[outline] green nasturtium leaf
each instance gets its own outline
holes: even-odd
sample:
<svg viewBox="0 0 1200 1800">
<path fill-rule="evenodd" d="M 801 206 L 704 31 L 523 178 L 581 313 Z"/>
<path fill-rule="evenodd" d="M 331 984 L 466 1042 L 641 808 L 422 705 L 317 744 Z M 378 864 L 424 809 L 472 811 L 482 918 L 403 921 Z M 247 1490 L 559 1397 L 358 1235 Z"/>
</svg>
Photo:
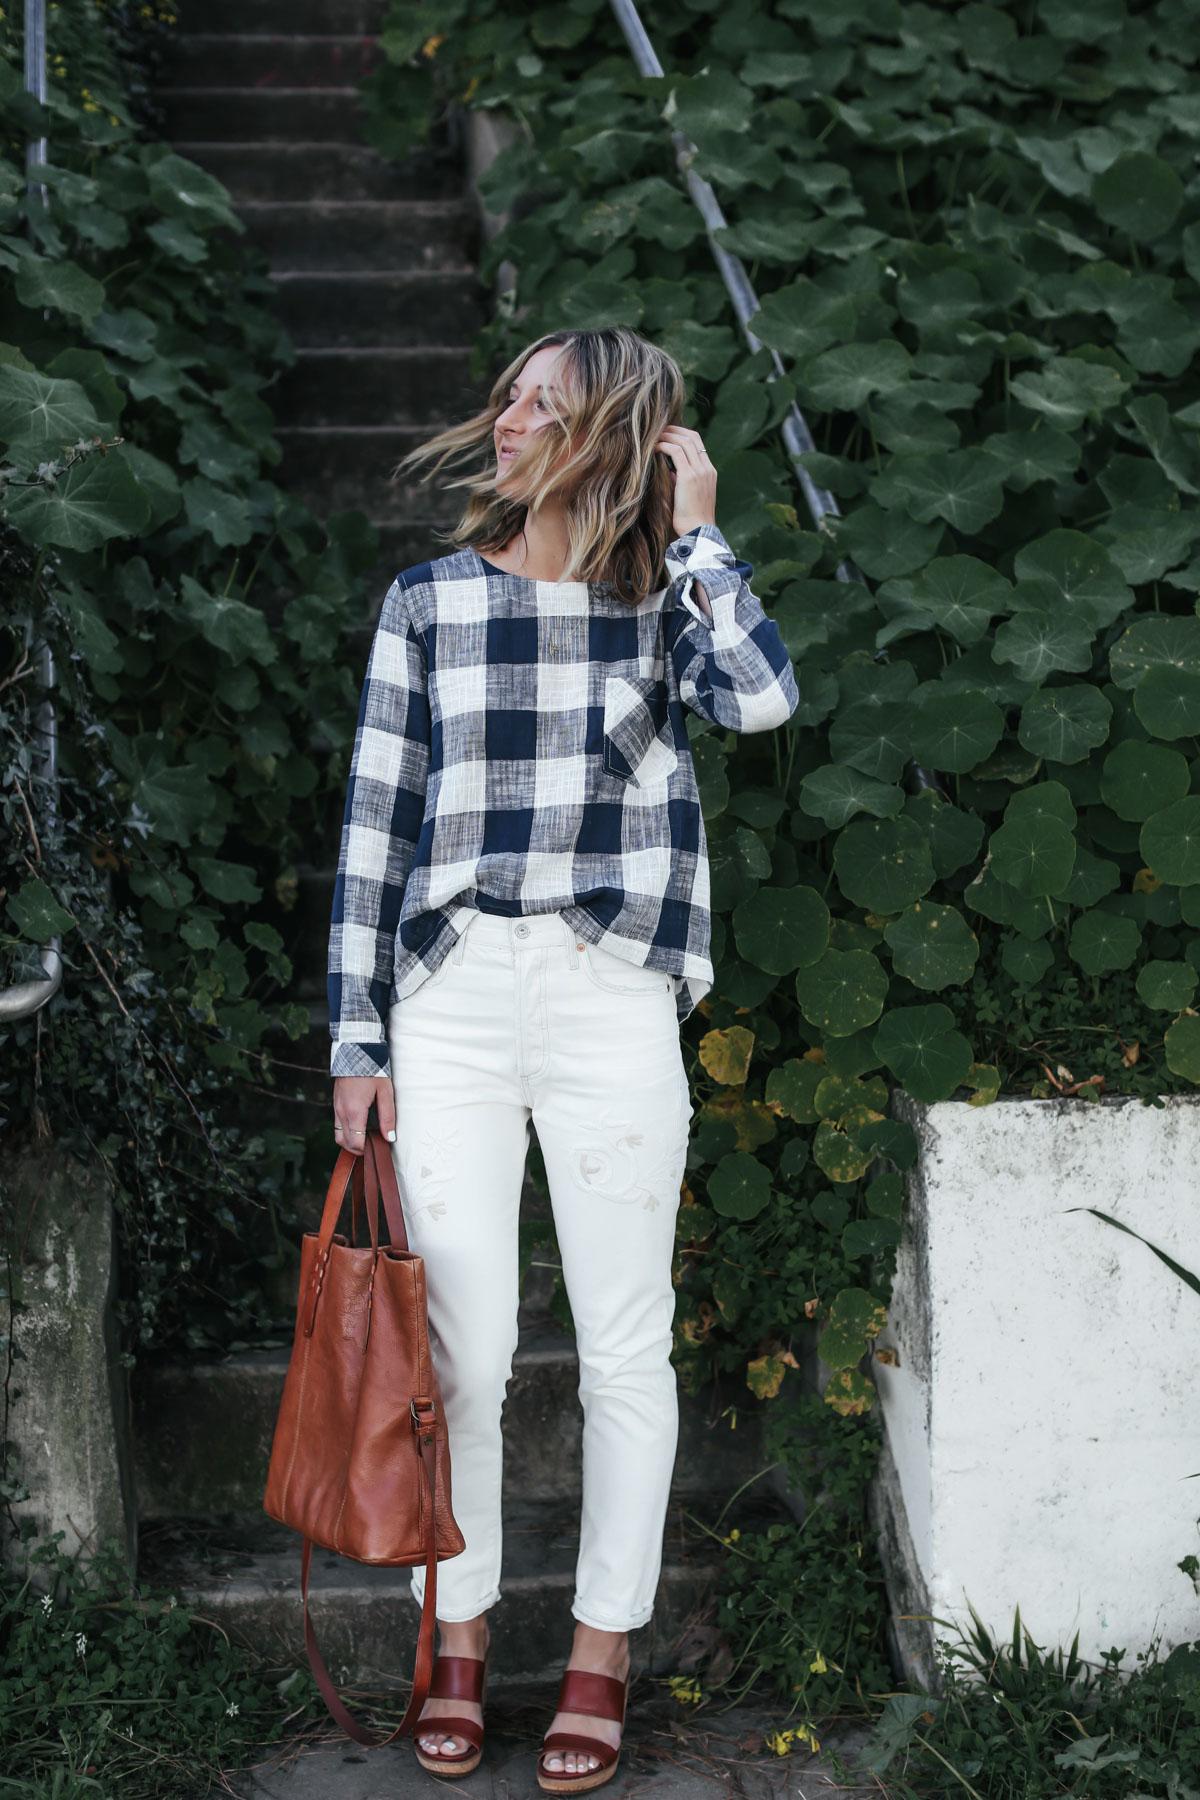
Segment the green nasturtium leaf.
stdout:
<svg viewBox="0 0 1200 1800">
<path fill-rule="evenodd" d="M 1006 486 L 1020 494 L 1041 480 L 1064 482 L 1078 466 L 1081 454 L 1080 446 L 1069 433 L 1046 426 L 1036 430 L 1026 429 L 992 434 L 983 440 L 981 448 L 999 462 L 1001 478 Z"/>
<path fill-rule="evenodd" d="M 892 817 L 904 807 L 904 795 L 902 789 L 840 764 L 826 764 L 806 775 L 801 785 L 800 806 L 805 813 L 820 819 L 830 829 L 840 828 L 860 811 L 878 817 Z"/>
<path fill-rule="evenodd" d="M 996 663 L 1011 663 L 1023 679 L 1036 684 L 1055 671 L 1082 672 L 1091 667 L 1093 628 L 1067 615 L 1031 610 L 1022 612 L 1004 622 L 995 632 L 993 658 Z"/>
<path fill-rule="evenodd" d="M 929 842 L 936 876 L 944 878 L 955 873 L 973 860 L 979 854 L 984 832 L 984 822 L 973 813 L 965 812 L 945 800 L 931 787 L 906 799 L 904 812 L 924 831 Z"/>
<path fill-rule="evenodd" d="M 834 1037 L 847 1037 L 873 1023 L 880 1016 L 888 987 L 888 974 L 879 961 L 869 950 L 840 951 L 829 949 L 810 967 L 800 970 L 796 979 L 797 998 L 804 1016 L 808 1021 Z"/>
<path fill-rule="evenodd" d="M 936 989 L 964 982 L 970 977 L 979 954 L 978 941 L 958 908 L 922 900 L 909 907 L 886 927 L 884 935 L 893 952 L 895 971 L 921 989 Z"/>
<path fill-rule="evenodd" d="M 1069 944 L 1070 956 L 1087 974 L 1098 975 L 1128 968 L 1136 958 L 1140 943 L 1140 931 L 1134 919 L 1097 909 L 1080 914 L 1073 924 Z"/>
<path fill-rule="evenodd" d="M 1071 905 L 1085 910 L 1121 886 L 1121 872 L 1117 865 L 1109 859 L 1099 857 L 1082 846 L 1077 849 L 1075 864 L 1071 879 L 1061 897 Z"/>
<path fill-rule="evenodd" d="M 831 1121 L 823 1120 L 818 1126 L 813 1143 L 813 1158 L 817 1165 L 832 1181 L 842 1184 L 855 1183 L 865 1174 L 873 1158 L 873 1152 L 860 1148 L 853 1138 Z"/>
<path fill-rule="evenodd" d="M 871 498 L 886 507 L 899 509 L 923 524 L 940 517 L 964 535 L 973 536 L 1002 512 L 1004 497 L 1000 474 L 994 459 L 975 447 L 963 450 L 896 456 L 870 487 Z"/>
<path fill-rule="evenodd" d="M 864 1148 L 870 1148 L 874 1155 L 890 1161 L 900 1170 L 909 1170 L 915 1163 L 918 1151 L 917 1141 L 911 1127 L 903 1121 L 894 1119 L 882 1119 L 863 1126 L 854 1132 L 857 1140 Z"/>
<path fill-rule="evenodd" d="M 1091 199 L 1097 213 L 1106 223 L 1140 243 L 1150 243 L 1163 236 L 1175 221 L 1184 200 L 1183 184 L 1169 163 L 1147 151 L 1127 150 L 1118 155 L 1093 181 Z"/>
<path fill-rule="evenodd" d="M 877 1217 L 897 1221 L 901 1219 L 904 1207 L 904 1184 L 899 1174 L 889 1173 L 877 1177 L 868 1185 L 864 1197 L 870 1213 Z"/>
<path fill-rule="evenodd" d="M 1059 894 L 1070 880 L 1076 853 L 1076 840 L 1070 831 L 1052 817 L 1035 816 L 1008 818 L 990 838 L 991 871 L 997 879 L 1020 894 L 1029 897 Z"/>
<path fill-rule="evenodd" d="M 8 520 L 28 543 L 80 551 L 93 551 L 110 538 L 133 537 L 145 529 L 151 516 L 151 503 L 117 450 L 104 455 L 96 453 L 70 468 L 51 486 L 36 485 L 7 490 L 5 503 Z"/>
<path fill-rule="evenodd" d="M 1105 804 L 1122 820 L 1144 823 L 1165 806 L 1187 795 L 1190 782 L 1188 765 L 1183 755 L 1162 745 L 1129 740 L 1116 746 L 1104 760 L 1101 775 L 1101 793 Z"/>
<path fill-rule="evenodd" d="M 922 700 L 913 717 L 912 730 L 913 755 L 919 763 L 950 773 L 968 772 L 991 755 L 1004 733 L 1004 718 L 999 708 L 981 693 L 967 691 L 958 693 L 933 693 Z"/>
<path fill-rule="evenodd" d="M 1049 610 L 1054 611 L 1060 604 L 1069 615 L 1100 629 L 1109 627 L 1135 599 L 1120 570 L 1106 549 L 1095 538 L 1076 530 L 1060 527 L 1019 548 L 1014 560 L 1014 573 L 1019 582 L 1044 582 L 1053 595 Z"/>
<path fill-rule="evenodd" d="M 915 610 L 927 614 L 937 628 L 946 632 L 960 644 L 970 645 L 985 637 L 990 620 L 996 613 L 1005 611 L 1011 585 L 989 565 L 965 554 L 934 559 L 911 582 L 910 603 Z"/>
<path fill-rule="evenodd" d="M 740 955 L 749 963 L 777 976 L 817 961 L 828 943 L 830 921 L 829 908 L 813 888 L 801 885 L 788 888 L 761 887 L 737 907 L 733 915 L 734 933 Z"/>
<path fill-rule="evenodd" d="M 932 1103 L 948 1099 L 965 1080 L 974 1058 L 969 1041 L 954 1028 L 954 1017 L 948 1007 L 935 1003 L 898 1008 L 886 1014 L 877 1029 L 875 1043 L 880 1057 L 908 1093 L 919 1102 Z"/>
<path fill-rule="evenodd" d="M 860 701 L 840 711 L 829 730 L 829 746 L 834 759 L 880 781 L 892 783 L 898 780 L 909 754 L 911 709 L 905 703 Z"/>
<path fill-rule="evenodd" d="M 1112 718 L 1112 705 L 1099 689 L 1086 684 L 1039 689 L 1024 703 L 1018 729 L 1018 737 L 1022 746 L 1034 754 L 1065 765 L 1078 763 L 1107 738 Z"/>
<path fill-rule="evenodd" d="M 1021 403 L 1042 414 L 1049 423 L 1067 432 L 1075 432 L 1089 415 L 1099 419 L 1107 411 L 1119 405 L 1128 385 L 1116 368 L 1070 355 L 1052 357 L 1036 371 L 1015 376 L 1011 383 L 1011 393 Z"/>
<path fill-rule="evenodd" d="M 818 1339 L 818 1355 L 833 1370 L 851 1369 L 864 1355 L 867 1341 L 876 1338 L 887 1322 L 886 1308 L 872 1295 L 860 1289 L 846 1289 L 839 1292 L 833 1302 L 830 1323 Z"/>
<path fill-rule="evenodd" d="M 1053 962 L 1053 951 L 1044 940 L 1017 936 L 1007 940 L 1001 948 L 1001 964 L 1013 980 L 1026 985 L 1036 985 Z"/>
<path fill-rule="evenodd" d="M 6 899 L 6 908 L 22 936 L 34 942 L 46 945 L 54 936 L 60 936 L 75 925 L 76 921 L 73 915 L 59 904 L 49 886 L 39 877 L 24 882 L 18 890 Z"/>
<path fill-rule="evenodd" d="M 813 403 L 824 411 L 854 411 L 873 394 L 890 394 L 909 381 L 911 361 L 908 351 L 896 339 L 886 339 L 876 343 L 846 343 L 818 354 L 802 367 L 802 380 Z"/>
<path fill-rule="evenodd" d="M 1179 1013 L 1191 1005 L 1200 974 L 1189 962 L 1151 960 L 1142 966 L 1137 977 L 1137 992 L 1145 1004 L 1153 1009 Z"/>
<path fill-rule="evenodd" d="M 1136 689 L 1148 671 L 1163 664 L 1200 675 L 1200 619 L 1193 617 L 1177 617 L 1164 614 L 1151 614 L 1134 621 L 1112 648 L 1109 659 L 1112 679 L 1116 686 L 1124 690 Z"/>
<path fill-rule="evenodd" d="M 1161 881 L 1184 887 L 1200 883 L 1200 796 L 1189 795 L 1155 812 L 1143 825 L 1139 841 L 1140 850 L 1146 864 Z"/>
<path fill-rule="evenodd" d="M 692 746 L 692 757 L 702 811 L 705 820 L 710 821 L 719 816 L 727 806 L 730 795 L 730 784 L 726 764 L 726 753 L 716 738 L 707 735 L 698 739 Z"/>
<path fill-rule="evenodd" d="M 207 642 L 226 655 L 234 665 L 248 659 L 268 665 L 278 657 L 278 647 L 265 615 L 259 610 L 232 596 L 211 594 L 189 575 L 181 578 L 181 612 Z"/>
<path fill-rule="evenodd" d="M 1010 822 L 1019 819 L 1047 819 L 1073 831 L 1077 822 L 1077 812 L 1068 790 L 1062 783 L 1053 780 L 1033 783 L 1016 791 L 1009 800 L 1005 812 L 1006 821 Z"/>
<path fill-rule="evenodd" d="M 855 1367 L 837 1369 L 830 1377 L 823 1394 L 824 1402 L 841 1417 L 861 1417 L 872 1409 L 877 1391 L 869 1377 Z"/>
<path fill-rule="evenodd" d="M 9 446 L 6 461 L 20 461 L 26 445 L 45 454 L 45 446 L 70 447 L 79 439 L 99 435 L 100 429 L 91 398 L 80 383 L 71 379 L 54 379 L 9 363 L 0 368 L 0 440 Z"/>
<path fill-rule="evenodd" d="M 896 818 L 854 822 L 843 828 L 834 845 L 834 866 L 841 892 L 853 904 L 880 914 L 892 914 L 927 893 L 935 878 L 929 842 L 919 826 L 904 815 Z"/>
<path fill-rule="evenodd" d="M 745 1221 L 757 1217 L 769 1203 L 771 1190 L 769 1170 L 753 1156 L 745 1152 L 733 1152 L 722 1157 L 708 1177 L 708 1198 L 715 1211 L 722 1216 Z"/>
<path fill-rule="evenodd" d="M 26 253 L 19 258 L 14 285 L 16 296 L 23 306 L 35 310 L 53 308 L 71 317 L 86 320 L 93 319 L 102 309 L 105 297 L 105 285 L 85 272 L 78 264 Z"/>
<path fill-rule="evenodd" d="M 262 890 L 255 880 L 255 870 L 250 866 L 211 857 L 192 854 L 189 858 L 189 866 L 204 890 L 217 900 L 225 904 L 256 901 L 262 897 Z"/>
<path fill-rule="evenodd" d="M 1155 737 L 1171 740 L 1200 734 L 1200 671 L 1160 664 L 1148 670 L 1134 690 L 1133 703 L 1138 719 Z"/>
<path fill-rule="evenodd" d="M 1167 1029 L 1164 1040 L 1167 1064 L 1172 1072 L 1193 1083 L 1200 1084 L 1200 1016 L 1188 1012 Z"/>
<path fill-rule="evenodd" d="M 842 1232 L 842 1248 L 848 1258 L 855 1260 L 865 1257 L 877 1257 L 899 1244 L 902 1233 L 900 1224 L 893 1220 L 878 1217 L 850 1221 Z"/>
<path fill-rule="evenodd" d="M 820 1116 L 815 1103 L 816 1090 L 826 1076 L 826 1069 L 822 1062 L 793 1057 L 768 1074 L 765 1090 L 766 1104 L 798 1123 L 814 1123 Z"/>
</svg>

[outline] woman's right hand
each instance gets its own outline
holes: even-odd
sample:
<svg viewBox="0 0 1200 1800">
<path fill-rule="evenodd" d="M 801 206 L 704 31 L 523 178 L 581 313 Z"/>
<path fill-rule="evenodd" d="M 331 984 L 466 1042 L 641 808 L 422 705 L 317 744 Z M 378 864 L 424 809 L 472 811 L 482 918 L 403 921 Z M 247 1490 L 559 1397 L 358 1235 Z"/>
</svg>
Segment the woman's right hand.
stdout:
<svg viewBox="0 0 1200 1800">
<path fill-rule="evenodd" d="M 339 1146 L 359 1156 L 364 1153 L 367 1119 L 372 1102 L 376 1105 L 380 1130 L 389 1143 L 395 1141 L 395 1101 L 391 1080 L 385 1076 L 377 1077 L 339 1077 L 334 1080 L 333 1108 L 335 1117 L 334 1135 Z"/>
</svg>

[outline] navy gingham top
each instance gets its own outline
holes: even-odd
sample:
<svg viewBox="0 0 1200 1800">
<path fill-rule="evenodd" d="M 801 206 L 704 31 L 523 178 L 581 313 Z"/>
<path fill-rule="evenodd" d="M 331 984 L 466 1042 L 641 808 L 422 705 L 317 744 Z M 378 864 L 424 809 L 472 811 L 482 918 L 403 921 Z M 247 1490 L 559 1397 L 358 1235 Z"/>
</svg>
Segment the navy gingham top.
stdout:
<svg viewBox="0 0 1200 1800">
<path fill-rule="evenodd" d="M 466 548 L 399 574 L 384 599 L 362 691 L 332 908 L 328 984 L 333 1076 L 388 1075 L 387 1011 L 437 968 L 475 911 L 510 916 L 560 911 L 581 940 L 676 976 L 681 1020 L 712 985 L 708 864 L 705 834 L 686 727 L 685 708 L 728 730 L 757 731 L 782 725 L 799 699 L 791 664 L 777 629 L 748 585 L 753 568 L 737 560 L 718 527 L 703 524 L 671 543 L 666 553 L 667 585 L 634 607 L 618 600 L 607 582 L 537 581 L 507 572 Z M 713 611 L 710 623 L 690 592 L 697 575 Z"/>
</svg>

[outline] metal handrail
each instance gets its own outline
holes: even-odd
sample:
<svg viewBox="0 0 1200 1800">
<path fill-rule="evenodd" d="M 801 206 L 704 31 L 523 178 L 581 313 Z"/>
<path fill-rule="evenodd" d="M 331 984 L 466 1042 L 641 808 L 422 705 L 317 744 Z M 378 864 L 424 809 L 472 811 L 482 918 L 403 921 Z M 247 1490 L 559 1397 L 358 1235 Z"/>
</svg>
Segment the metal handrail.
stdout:
<svg viewBox="0 0 1200 1800">
<path fill-rule="evenodd" d="M 684 176 L 690 196 L 704 219 L 710 249 L 752 355 L 764 347 L 749 324 L 760 303 L 741 259 L 716 242 L 713 233 L 729 224 L 711 185 L 696 173 L 691 164 L 698 153 L 697 146 L 679 130 L 671 131 L 679 169 Z M 803 415 L 793 399 L 782 422 L 781 433 L 788 456 L 801 487 L 813 523 L 818 529 L 825 516 L 842 516 L 832 492 L 818 485 L 797 458 L 817 448 Z M 632 0 L 611 0 L 612 8 L 640 74 L 660 79 L 665 73 Z M 849 558 L 843 558 L 835 571 L 839 580 L 863 583 L 863 577 Z M 786 374 L 778 352 L 770 349 L 773 371 L 766 376 L 768 383 Z"/>
<path fill-rule="evenodd" d="M 58 787 L 57 720 L 52 697 L 56 676 L 53 652 L 45 641 L 39 645 L 38 662 L 44 696 L 35 716 L 34 731 L 42 739 L 40 757 L 46 792 L 45 814 L 52 824 L 56 816 Z M 40 953 L 44 978 L 10 985 L 0 992 L 0 1021 L 12 1021 L 38 1012 L 60 988 L 62 980 L 61 936 L 55 935 Z M 47 93 L 46 68 L 45 0 L 25 0 L 24 88 L 44 105 Z M 30 196 L 39 189 L 41 204 L 46 204 L 46 190 L 37 173 L 49 158 L 46 137 L 29 140 L 26 151 L 27 187 Z M 33 646 L 32 620 L 27 630 L 27 647 Z"/>
</svg>

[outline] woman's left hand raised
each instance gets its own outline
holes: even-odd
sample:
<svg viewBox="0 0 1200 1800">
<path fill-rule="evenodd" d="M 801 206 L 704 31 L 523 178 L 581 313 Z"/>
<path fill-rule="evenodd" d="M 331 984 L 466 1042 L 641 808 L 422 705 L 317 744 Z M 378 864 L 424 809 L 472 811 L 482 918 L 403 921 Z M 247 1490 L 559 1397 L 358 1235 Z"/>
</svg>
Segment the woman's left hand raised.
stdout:
<svg viewBox="0 0 1200 1800">
<path fill-rule="evenodd" d="M 717 472 L 710 460 L 699 433 L 680 424 L 665 428 L 655 448 L 668 456 L 674 470 L 673 528 L 678 538 L 702 524 L 715 524 L 715 505 Z"/>
</svg>

